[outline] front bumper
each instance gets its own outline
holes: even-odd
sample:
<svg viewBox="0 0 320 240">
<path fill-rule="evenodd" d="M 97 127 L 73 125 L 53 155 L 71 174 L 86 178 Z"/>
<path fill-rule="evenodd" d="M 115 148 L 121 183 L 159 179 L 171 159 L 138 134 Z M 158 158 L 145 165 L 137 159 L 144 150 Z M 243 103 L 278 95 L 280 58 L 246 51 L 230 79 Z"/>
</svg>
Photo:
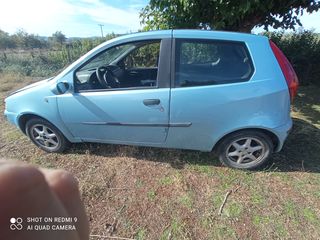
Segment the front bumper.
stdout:
<svg viewBox="0 0 320 240">
<path fill-rule="evenodd" d="M 18 127 L 19 123 L 18 125 L 18 117 L 16 113 L 10 112 L 6 110 L 5 109 L 4 114 L 5 116 L 8 121 L 12 124 Z"/>
</svg>

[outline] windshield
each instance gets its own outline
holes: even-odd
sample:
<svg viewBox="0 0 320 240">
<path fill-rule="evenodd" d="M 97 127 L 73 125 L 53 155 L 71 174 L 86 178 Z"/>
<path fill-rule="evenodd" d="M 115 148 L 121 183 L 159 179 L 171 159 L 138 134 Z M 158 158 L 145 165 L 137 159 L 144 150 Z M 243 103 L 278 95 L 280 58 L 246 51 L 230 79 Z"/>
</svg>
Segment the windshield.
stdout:
<svg viewBox="0 0 320 240">
<path fill-rule="evenodd" d="M 125 44 L 127 45 L 123 45 L 111 48 L 104 52 L 98 55 L 88 62 L 81 70 L 88 70 L 94 68 L 95 68 L 98 66 L 104 66 L 109 65 L 121 56 L 136 46 L 132 45 L 134 44 Z"/>
</svg>

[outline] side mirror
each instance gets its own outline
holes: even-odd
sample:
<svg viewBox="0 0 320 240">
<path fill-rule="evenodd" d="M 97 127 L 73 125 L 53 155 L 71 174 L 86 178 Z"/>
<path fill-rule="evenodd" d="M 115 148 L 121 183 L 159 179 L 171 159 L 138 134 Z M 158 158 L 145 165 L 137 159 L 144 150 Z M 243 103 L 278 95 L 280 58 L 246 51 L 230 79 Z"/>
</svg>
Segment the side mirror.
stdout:
<svg viewBox="0 0 320 240">
<path fill-rule="evenodd" d="M 59 82 L 51 88 L 52 92 L 58 95 L 66 93 L 70 88 L 70 84 L 67 82 Z"/>
</svg>

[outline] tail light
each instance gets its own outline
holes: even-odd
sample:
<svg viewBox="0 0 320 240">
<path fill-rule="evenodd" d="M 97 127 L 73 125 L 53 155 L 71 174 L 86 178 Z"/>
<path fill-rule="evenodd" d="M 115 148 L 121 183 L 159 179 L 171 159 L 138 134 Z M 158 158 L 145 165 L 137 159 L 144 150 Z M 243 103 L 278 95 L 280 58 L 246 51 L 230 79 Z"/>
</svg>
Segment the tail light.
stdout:
<svg viewBox="0 0 320 240">
<path fill-rule="evenodd" d="M 298 78 L 292 66 L 286 57 L 281 50 L 277 47 L 275 43 L 273 43 L 270 39 L 270 45 L 273 52 L 279 64 L 283 74 L 286 80 L 288 87 L 291 99 L 292 102 L 297 93 L 299 82 L 298 83 Z"/>
</svg>

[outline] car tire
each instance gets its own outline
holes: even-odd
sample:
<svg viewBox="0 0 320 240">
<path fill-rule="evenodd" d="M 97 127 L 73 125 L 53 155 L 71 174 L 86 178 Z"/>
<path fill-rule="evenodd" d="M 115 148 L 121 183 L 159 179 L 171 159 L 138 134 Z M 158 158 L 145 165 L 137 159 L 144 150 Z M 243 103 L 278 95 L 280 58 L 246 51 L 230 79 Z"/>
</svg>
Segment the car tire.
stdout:
<svg viewBox="0 0 320 240">
<path fill-rule="evenodd" d="M 36 146 L 45 151 L 51 153 L 60 153 L 64 151 L 69 147 L 70 143 L 60 131 L 53 125 L 49 122 L 43 119 L 39 118 L 34 118 L 27 121 L 25 130 L 27 135 Z"/>
<path fill-rule="evenodd" d="M 217 147 L 217 152 L 220 162 L 224 165 L 232 168 L 241 169 L 245 169 L 249 170 L 256 169 L 266 164 L 273 152 L 273 144 L 269 136 L 260 131 L 250 130 L 238 132 L 228 135 L 221 141 Z"/>
</svg>

